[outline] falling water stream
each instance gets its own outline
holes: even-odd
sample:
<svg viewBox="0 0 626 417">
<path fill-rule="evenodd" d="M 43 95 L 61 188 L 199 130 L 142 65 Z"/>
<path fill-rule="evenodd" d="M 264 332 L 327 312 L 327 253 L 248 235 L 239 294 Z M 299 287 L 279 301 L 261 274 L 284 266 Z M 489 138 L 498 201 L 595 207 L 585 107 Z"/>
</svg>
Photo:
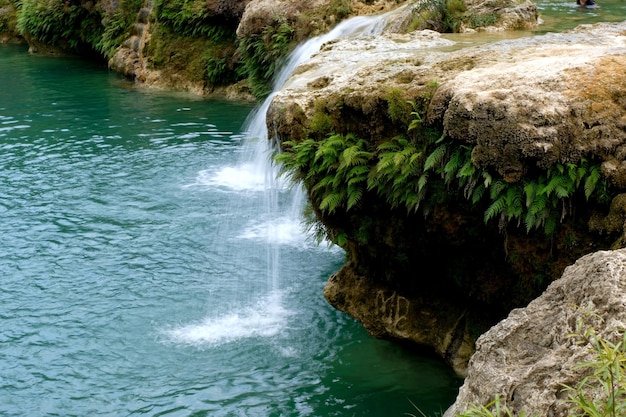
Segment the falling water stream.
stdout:
<svg viewBox="0 0 626 417">
<path fill-rule="evenodd" d="M 343 261 L 342 251 L 312 242 L 300 226 L 301 195 L 281 181 L 268 161 L 270 150 L 264 117 L 269 101 L 256 108 L 244 103 L 199 99 L 185 95 L 138 91 L 95 64 L 71 58 L 50 58 L 28 55 L 23 47 L 0 47 L 0 315 L 0 416 L 361 416 L 386 417 L 415 413 L 412 402 L 429 415 L 442 411 L 452 402 L 460 382 L 442 362 L 368 336 L 359 324 L 328 306 L 321 296 L 325 280 Z M 278 89 L 300 61 L 317 51 L 322 43 L 336 37 L 379 30 L 382 20 L 359 18 L 301 46 L 275 82 Z M 574 14 L 568 2 L 539 3 L 546 17 Z M 609 16 L 626 16 L 623 0 L 604 0 L 604 9 Z M 595 11 L 582 16 L 593 22 Z"/>
</svg>

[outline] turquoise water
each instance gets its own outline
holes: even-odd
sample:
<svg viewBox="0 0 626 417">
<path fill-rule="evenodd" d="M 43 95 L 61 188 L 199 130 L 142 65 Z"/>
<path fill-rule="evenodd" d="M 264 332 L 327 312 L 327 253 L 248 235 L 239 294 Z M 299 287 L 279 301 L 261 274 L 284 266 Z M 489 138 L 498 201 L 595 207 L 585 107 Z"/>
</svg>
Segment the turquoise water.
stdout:
<svg viewBox="0 0 626 417">
<path fill-rule="evenodd" d="M 536 2 L 542 23 L 535 29 L 535 33 L 556 32 L 572 29 L 581 24 L 593 24 L 601 22 L 620 22 L 626 19 L 626 0 L 595 0 L 600 7 L 596 9 L 590 9 L 582 8 L 576 4 L 576 0 L 547 0 Z M 588 41 L 593 44 L 593 38 Z"/>
<path fill-rule="evenodd" d="M 0 404 L 0 416 L 400 416 L 414 411 L 411 401 L 430 414 L 443 410 L 452 402 L 460 381 L 439 361 L 409 352 L 397 345 L 370 338 L 359 324 L 327 305 L 321 293 L 325 281 L 343 262 L 342 252 L 309 242 L 291 217 L 269 226 L 264 210 L 266 191 L 241 168 L 246 147 L 241 128 L 252 107 L 246 104 L 200 100 L 187 96 L 136 91 L 97 64 L 72 59 L 29 56 L 23 48 L 0 46 Z M 280 206 L 290 206 L 291 195 L 281 190 L 276 197 Z"/>
</svg>

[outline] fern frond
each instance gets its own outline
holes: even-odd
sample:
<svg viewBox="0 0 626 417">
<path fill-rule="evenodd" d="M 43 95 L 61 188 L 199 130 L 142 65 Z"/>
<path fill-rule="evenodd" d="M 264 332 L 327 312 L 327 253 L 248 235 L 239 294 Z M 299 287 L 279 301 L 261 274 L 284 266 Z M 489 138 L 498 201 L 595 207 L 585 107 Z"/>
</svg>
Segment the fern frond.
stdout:
<svg viewBox="0 0 626 417">
<path fill-rule="evenodd" d="M 548 236 L 549 236 L 553 235 L 558 225 L 558 222 L 554 213 L 550 214 L 552 215 L 547 216 L 544 223 L 544 233 Z"/>
<path fill-rule="evenodd" d="M 420 165 L 422 153 L 418 151 L 414 147 L 414 152 L 410 156 L 403 166 L 401 168 L 401 174 L 406 175 L 417 174 L 417 172 L 421 171 L 421 163 Z"/>
<path fill-rule="evenodd" d="M 403 196 L 403 199 L 408 212 L 415 211 L 419 208 L 419 205 L 422 199 L 422 198 L 419 193 L 411 192 L 407 192 L 405 196 Z"/>
<path fill-rule="evenodd" d="M 515 218 L 520 218 L 522 214 L 523 210 L 523 193 L 522 189 L 518 184 L 513 186 L 509 187 L 505 196 L 506 204 L 505 210 L 508 220 Z"/>
<path fill-rule="evenodd" d="M 451 156 L 447 163 L 444 165 L 443 170 L 445 181 L 447 184 L 451 182 L 453 178 L 457 176 L 458 169 L 461 165 L 462 161 L 461 154 L 461 148 L 457 148 L 457 149 Z"/>
<path fill-rule="evenodd" d="M 537 190 L 537 183 L 535 182 L 529 182 L 523 187 L 524 193 L 526 196 L 526 206 L 527 208 L 531 206 L 536 196 Z"/>
<path fill-rule="evenodd" d="M 403 147 L 405 147 L 408 142 L 403 136 L 398 136 L 390 140 L 382 143 L 377 146 L 378 152 L 390 151 L 394 152 Z"/>
<path fill-rule="evenodd" d="M 368 166 L 363 165 L 359 165 L 354 167 L 347 172 L 346 177 L 348 185 L 351 185 L 356 183 L 361 182 L 367 181 L 370 170 Z"/>
<path fill-rule="evenodd" d="M 487 209 L 484 214 L 484 219 L 485 223 L 489 222 L 493 218 L 501 214 L 506 206 L 506 196 L 502 195 L 493 202 Z"/>
<path fill-rule="evenodd" d="M 547 183 L 544 188 L 542 192 L 549 196 L 553 193 L 559 198 L 565 198 L 570 196 L 573 192 L 573 184 L 570 179 L 567 175 L 558 175 L 550 177 L 549 183 Z"/>
<path fill-rule="evenodd" d="M 427 183 L 428 179 L 428 173 L 423 173 L 420 177 L 417 183 L 418 185 L 418 191 L 421 193 Z"/>
<path fill-rule="evenodd" d="M 354 207 L 359 205 L 360 202 L 363 194 L 363 188 L 352 185 L 349 185 L 348 188 L 347 211 Z"/>
<path fill-rule="evenodd" d="M 326 194 L 320 203 L 319 208 L 324 212 L 332 214 L 341 204 L 345 197 L 344 193 L 335 192 L 331 192 L 333 193 Z"/>
<path fill-rule="evenodd" d="M 442 144 L 433 151 L 426 159 L 424 163 L 424 171 L 430 170 L 434 167 L 441 164 L 445 155 L 447 152 L 448 144 Z"/>
<path fill-rule="evenodd" d="M 494 182 L 493 181 L 489 189 L 490 191 L 490 197 L 492 200 L 496 200 L 503 190 L 505 190 L 507 186 L 507 184 L 503 179 L 499 179 Z"/>
<path fill-rule="evenodd" d="M 489 188 L 491 186 L 493 179 L 493 177 L 487 171 L 483 171 L 482 173 L 483 181 L 485 188 Z"/>
<path fill-rule="evenodd" d="M 394 160 L 395 152 L 389 152 L 387 153 L 379 154 L 379 160 L 374 169 L 377 173 L 387 173 L 395 171 L 395 167 L 396 165 Z"/>
<path fill-rule="evenodd" d="M 458 170 L 457 175 L 458 178 L 470 177 L 474 176 L 476 172 L 476 168 L 474 164 L 473 164 L 471 160 L 471 156 L 470 154 L 468 158 L 467 154 L 464 158 L 465 160 L 464 165 Z"/>
<path fill-rule="evenodd" d="M 486 190 L 486 187 L 481 182 L 477 187 L 473 189 L 473 192 L 468 192 L 468 196 L 471 196 L 471 200 L 473 204 L 475 204 L 479 202 L 482 198 Z"/>
<path fill-rule="evenodd" d="M 324 192 L 325 190 L 331 186 L 335 179 L 335 176 L 329 175 L 324 177 L 315 184 L 311 189 L 311 193 L 315 195 L 317 195 L 320 191 Z"/>
<path fill-rule="evenodd" d="M 601 176 L 600 169 L 599 165 L 593 165 L 590 169 L 587 177 L 584 184 L 584 191 L 586 199 L 588 200 L 595 190 L 599 180 Z"/>
<path fill-rule="evenodd" d="M 551 209 L 549 202 L 551 201 L 547 194 L 543 193 L 537 193 L 535 197 L 530 205 L 528 206 L 525 218 L 525 223 L 527 231 L 528 232 L 534 228 L 537 228 L 543 224 Z"/>
</svg>

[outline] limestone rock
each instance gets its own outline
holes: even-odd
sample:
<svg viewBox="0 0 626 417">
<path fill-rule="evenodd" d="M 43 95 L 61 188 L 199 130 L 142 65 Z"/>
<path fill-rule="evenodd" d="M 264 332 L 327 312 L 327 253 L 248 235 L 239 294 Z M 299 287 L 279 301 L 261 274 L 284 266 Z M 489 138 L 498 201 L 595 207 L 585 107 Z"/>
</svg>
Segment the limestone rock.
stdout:
<svg viewBox="0 0 626 417">
<path fill-rule="evenodd" d="M 247 5 L 251 0 L 207 0 L 206 4 L 206 8 L 210 11 L 212 15 L 221 17 L 225 19 L 232 19 L 238 21 L 241 17 Z"/>
<path fill-rule="evenodd" d="M 366 277 L 359 276 L 349 264 L 329 278 L 323 293 L 330 304 L 362 322 L 369 333 L 378 338 L 390 338 L 429 347 L 448 362 L 458 375 L 465 375 L 467 363 L 474 350 L 474 340 L 469 327 L 470 323 L 476 324 L 477 317 L 469 317 L 468 309 L 462 304 L 450 305 L 449 300 L 435 296 L 426 292 L 417 296 L 407 297 L 387 285 L 375 284 Z"/>
<path fill-rule="evenodd" d="M 544 293 L 525 308 L 513 310 L 508 317 L 480 337 L 476 343 L 477 349 L 470 361 L 467 377 L 454 404 L 446 411 L 445 417 L 456 416 L 471 404 L 486 405 L 498 395 L 506 406 L 517 415 L 524 410 L 529 415 L 561 417 L 567 416 L 568 406 L 562 401 L 567 397 L 562 385 L 574 386 L 583 378 L 585 370 L 577 368 L 577 364 L 590 360 L 589 346 L 577 344 L 571 334 L 578 332 L 577 325 L 580 321 L 594 328 L 598 336 L 617 342 L 615 331 L 626 329 L 626 249 L 615 251 L 601 251 L 583 257 L 566 269 L 561 279 L 552 283 Z"/>
<path fill-rule="evenodd" d="M 583 154 L 596 154 L 604 159 L 603 174 L 620 187 L 626 187 L 626 165 L 621 162 L 626 158 L 626 71 L 626 22 L 581 27 L 571 32 L 511 40 L 449 52 L 444 51 L 454 43 L 437 33 L 425 31 L 413 33 L 410 39 L 392 33 L 381 37 L 342 40 L 329 44 L 303 65 L 275 98 L 272 107 L 282 111 L 270 111 L 269 124 L 279 127 L 278 135 L 297 138 L 309 116 L 313 115 L 315 101 L 331 103 L 341 101 L 341 105 L 362 116 L 364 137 L 380 131 L 385 123 L 386 104 L 384 97 L 391 88 L 401 89 L 408 100 L 420 97 L 430 82 L 439 84 L 426 117 L 430 124 L 442 125 L 448 137 L 474 146 L 473 161 L 480 168 L 492 167 L 509 181 L 514 182 L 530 169 L 547 167 L 557 162 L 577 162 Z M 323 86 L 313 81 L 328 76 Z M 283 123 L 283 118 L 301 123 Z"/>
<path fill-rule="evenodd" d="M 142 82 L 145 82 L 148 72 L 146 60 L 144 56 L 144 49 L 150 38 L 150 24 L 149 17 L 152 12 L 152 6 L 151 2 L 147 2 L 147 7 L 141 8 L 137 15 L 135 24 L 131 36 L 118 48 L 113 56 L 108 63 L 109 68 L 123 75 L 128 78 Z"/>
<path fill-rule="evenodd" d="M 10 2 L 0 8 L 0 20 L 3 24 L 0 30 L 0 44 L 10 44 L 23 43 L 24 39 L 18 34 L 16 27 L 16 11 L 14 5 Z"/>
<path fill-rule="evenodd" d="M 472 155 L 473 162 L 480 167 L 493 167 L 508 181 L 516 181 L 527 171 L 536 167 L 545 168 L 557 162 L 577 162 L 584 154 L 600 154 L 607 161 L 623 159 L 626 136 L 623 117 L 626 106 L 623 96 L 626 92 L 626 74 L 621 69 L 626 62 L 626 48 L 625 23 L 615 25 L 605 24 L 583 27 L 565 34 L 555 34 L 485 46 L 476 51 L 475 60 L 465 54 L 465 60 L 472 68 L 457 74 L 443 84 L 434 97 L 428 117 L 432 122 L 442 123 L 448 135 L 475 146 Z M 612 171 L 605 169 L 604 174 L 621 187 L 626 184 L 624 167 L 618 166 Z M 584 41 L 591 36 L 598 42 L 591 45 Z"/>
</svg>

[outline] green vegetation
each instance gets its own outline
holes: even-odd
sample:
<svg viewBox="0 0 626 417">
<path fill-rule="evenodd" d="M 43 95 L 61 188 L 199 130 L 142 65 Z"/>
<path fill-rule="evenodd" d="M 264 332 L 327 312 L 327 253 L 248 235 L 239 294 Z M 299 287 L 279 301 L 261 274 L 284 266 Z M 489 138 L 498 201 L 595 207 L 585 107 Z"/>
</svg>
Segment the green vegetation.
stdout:
<svg viewBox="0 0 626 417">
<path fill-rule="evenodd" d="M 579 319 L 577 333 L 573 336 L 578 344 L 589 346 L 594 355 L 591 361 L 578 364 L 578 369 L 587 369 L 590 373 L 574 387 L 564 386 L 568 394 L 568 403 L 572 408 L 574 412 L 573 416 L 602 417 L 614 417 L 626 415 L 626 334 L 622 329 L 620 340 L 615 343 L 604 338 L 598 337 L 593 326 L 583 329 L 584 323 Z"/>
<path fill-rule="evenodd" d="M 217 43 L 226 40 L 232 40 L 235 27 L 230 26 L 216 20 L 208 11 L 205 0 L 156 0 L 154 6 L 154 12 L 158 19 L 159 23 L 172 29 L 172 31 L 178 35 L 186 37 L 201 37 L 209 39 Z"/>
<path fill-rule="evenodd" d="M 410 123 L 412 109 L 410 103 L 404 99 L 403 92 L 400 88 L 390 88 L 385 98 L 387 102 L 388 107 L 387 111 L 392 122 L 407 125 Z"/>
<path fill-rule="evenodd" d="M 578 194 L 583 194 L 587 201 L 593 196 L 597 201 L 606 202 L 610 201 L 607 191 L 608 186 L 605 181 L 601 182 L 600 166 L 582 157 L 578 164 L 570 163 L 565 164 L 557 163 L 544 172 L 540 172 L 534 176 L 525 176 L 519 182 L 509 183 L 501 178 L 496 178 L 488 171 L 478 169 L 471 161 L 471 147 L 463 145 L 460 146 L 444 141 L 429 156 L 423 168 L 427 171 L 433 169 L 440 174 L 446 184 L 455 184 L 458 189 L 462 190 L 465 198 L 476 204 L 486 195 L 490 203 L 484 214 L 484 219 L 486 223 L 493 219 L 499 219 L 502 226 L 512 221 L 524 224 L 528 232 L 534 229 L 543 229 L 546 235 L 552 235 L 560 222 L 564 219 L 570 209 L 568 202 Z"/>
<path fill-rule="evenodd" d="M 203 37 L 187 37 L 181 36 L 168 27 L 161 25 L 154 25 L 152 33 L 152 37 L 145 52 L 150 58 L 150 65 L 154 68 L 181 75 L 186 79 L 196 82 L 205 82 L 212 85 L 223 85 L 236 81 L 241 78 L 234 56 L 235 49 L 232 41 L 219 41 Z"/>
<path fill-rule="evenodd" d="M 320 142 L 308 138 L 300 143 L 288 142 L 284 145 L 292 147 L 292 151 L 278 154 L 275 159 L 282 163 L 284 168 L 289 170 L 293 180 L 302 181 L 307 185 L 314 200 L 318 202 L 321 210 L 325 212 L 332 213 L 339 209 L 348 211 L 359 204 L 367 187 L 367 181 L 369 170 L 369 164 L 372 154 L 366 141 L 349 134 L 345 136 L 341 135 L 333 135 Z"/>
<path fill-rule="evenodd" d="M 256 96 L 260 98 L 265 96 L 271 92 L 271 82 L 275 73 L 282 65 L 287 55 L 294 46 L 294 29 L 286 20 L 280 20 L 274 25 L 270 25 L 265 27 L 262 32 L 242 39 L 241 38 L 238 50 L 242 57 L 243 63 L 246 73 L 250 79 L 253 92 Z"/>
<path fill-rule="evenodd" d="M 352 5 L 352 0 L 331 0 L 328 6 L 328 14 L 333 15 L 339 20 L 347 18 L 351 14 L 353 10 Z"/>
<path fill-rule="evenodd" d="M 499 396 L 496 396 L 494 400 L 489 403 L 485 405 L 477 405 L 473 404 L 464 412 L 458 415 L 458 417 L 514 417 L 517 415 L 506 406 L 501 404 L 501 400 Z M 518 417 L 525 417 L 526 413 L 523 411 L 519 413 Z"/>
<path fill-rule="evenodd" d="M 319 134 L 323 134 L 324 132 L 328 132 L 332 130 L 332 120 L 330 116 L 324 111 L 325 102 L 321 100 L 316 100 L 314 104 L 314 112 L 312 116 L 309 121 L 309 129 L 311 133 Z"/>
<path fill-rule="evenodd" d="M 299 42 L 310 37 L 319 35 L 327 30 L 341 20 L 348 18 L 353 12 L 352 0 L 331 0 L 316 7 L 306 10 L 302 10 L 293 24 L 294 32 L 294 38 Z"/>
<path fill-rule="evenodd" d="M 28 35 L 39 42 L 73 52 L 78 52 L 86 48 L 93 48 L 101 38 L 103 29 L 100 23 L 101 17 L 94 7 L 89 8 L 81 6 L 80 2 L 76 0 L 63 2 L 56 0 L 22 0 L 18 5 L 17 29 L 21 34 Z"/>
<path fill-rule="evenodd" d="M 95 49 L 103 55 L 106 59 L 110 59 L 114 54 L 117 48 L 121 45 L 123 41 L 129 38 L 138 13 L 143 4 L 143 0 L 128 0 L 120 2 L 117 10 L 113 13 L 109 15 L 106 13 L 102 19 L 102 23 L 104 30 L 100 39 L 95 44 Z"/>
<path fill-rule="evenodd" d="M 152 36 L 147 52 L 151 59 L 151 64 L 154 68 L 164 70 L 171 73 L 182 74 L 185 78 L 195 82 L 203 82 L 213 85 L 225 85 L 236 81 L 242 78 L 242 69 L 238 65 L 235 55 L 236 27 L 234 23 L 226 21 L 221 21 L 212 16 L 206 6 L 206 2 L 197 0 L 179 0 L 171 1 L 157 0 L 155 4 L 154 13 L 156 22 L 152 30 Z"/>
<path fill-rule="evenodd" d="M 429 29 L 444 33 L 458 32 L 463 25 L 472 28 L 483 27 L 495 24 L 499 18 L 495 12 L 478 15 L 474 15 L 468 12 L 466 4 L 463 0 L 429 0 L 427 1 L 418 3 L 412 10 L 412 21 L 409 27 L 409 31 L 420 29 Z"/>
<path fill-rule="evenodd" d="M 154 6 L 152 36 L 146 52 L 151 56 L 150 64 L 156 68 L 183 75 L 187 79 L 197 82 L 205 82 L 212 85 L 223 85 L 235 82 L 244 77 L 243 67 L 237 64 L 236 47 L 236 22 L 219 21 L 210 15 L 204 0 L 178 0 L 172 1 L 156 0 Z M 77 0 L 21 0 L 18 4 L 17 30 L 42 44 L 50 45 L 70 53 L 98 52 L 106 59 L 110 59 L 121 44 L 133 34 L 138 15 L 144 0 L 121 0 L 115 9 L 107 13 L 102 8 Z M 1 21 L 0 25 L 7 25 Z"/>
<path fill-rule="evenodd" d="M 525 227 L 526 231 L 541 230 L 548 236 L 552 236 L 559 225 L 572 213 L 577 202 L 592 200 L 601 204 L 610 203 L 611 197 L 607 182 L 601 177 L 599 164 L 582 157 L 577 163 L 558 163 L 545 170 L 529 173 L 518 182 L 510 183 L 487 169 L 481 169 L 472 162 L 472 147 L 449 140 L 435 129 L 422 126 L 423 104 L 419 105 L 414 102 L 400 103 L 398 91 L 391 91 L 387 98 L 389 115 L 392 120 L 403 119 L 407 113 L 412 115 L 406 134 L 394 137 L 375 145 L 352 134 L 327 134 L 319 139 L 320 133 L 333 126 L 329 116 L 323 111 L 321 103 L 317 103 L 309 134 L 313 135 L 302 141 L 286 141 L 283 145 L 284 152 L 276 155 L 275 159 L 294 181 L 303 183 L 309 191 L 312 202 L 321 212 L 331 215 L 341 212 L 347 213 L 358 209 L 366 194 L 371 193 L 381 198 L 392 208 L 404 208 L 409 212 L 426 211 L 434 205 L 454 201 L 465 201 L 483 210 L 485 224 L 497 219 L 501 231 L 508 224 Z"/>
</svg>

